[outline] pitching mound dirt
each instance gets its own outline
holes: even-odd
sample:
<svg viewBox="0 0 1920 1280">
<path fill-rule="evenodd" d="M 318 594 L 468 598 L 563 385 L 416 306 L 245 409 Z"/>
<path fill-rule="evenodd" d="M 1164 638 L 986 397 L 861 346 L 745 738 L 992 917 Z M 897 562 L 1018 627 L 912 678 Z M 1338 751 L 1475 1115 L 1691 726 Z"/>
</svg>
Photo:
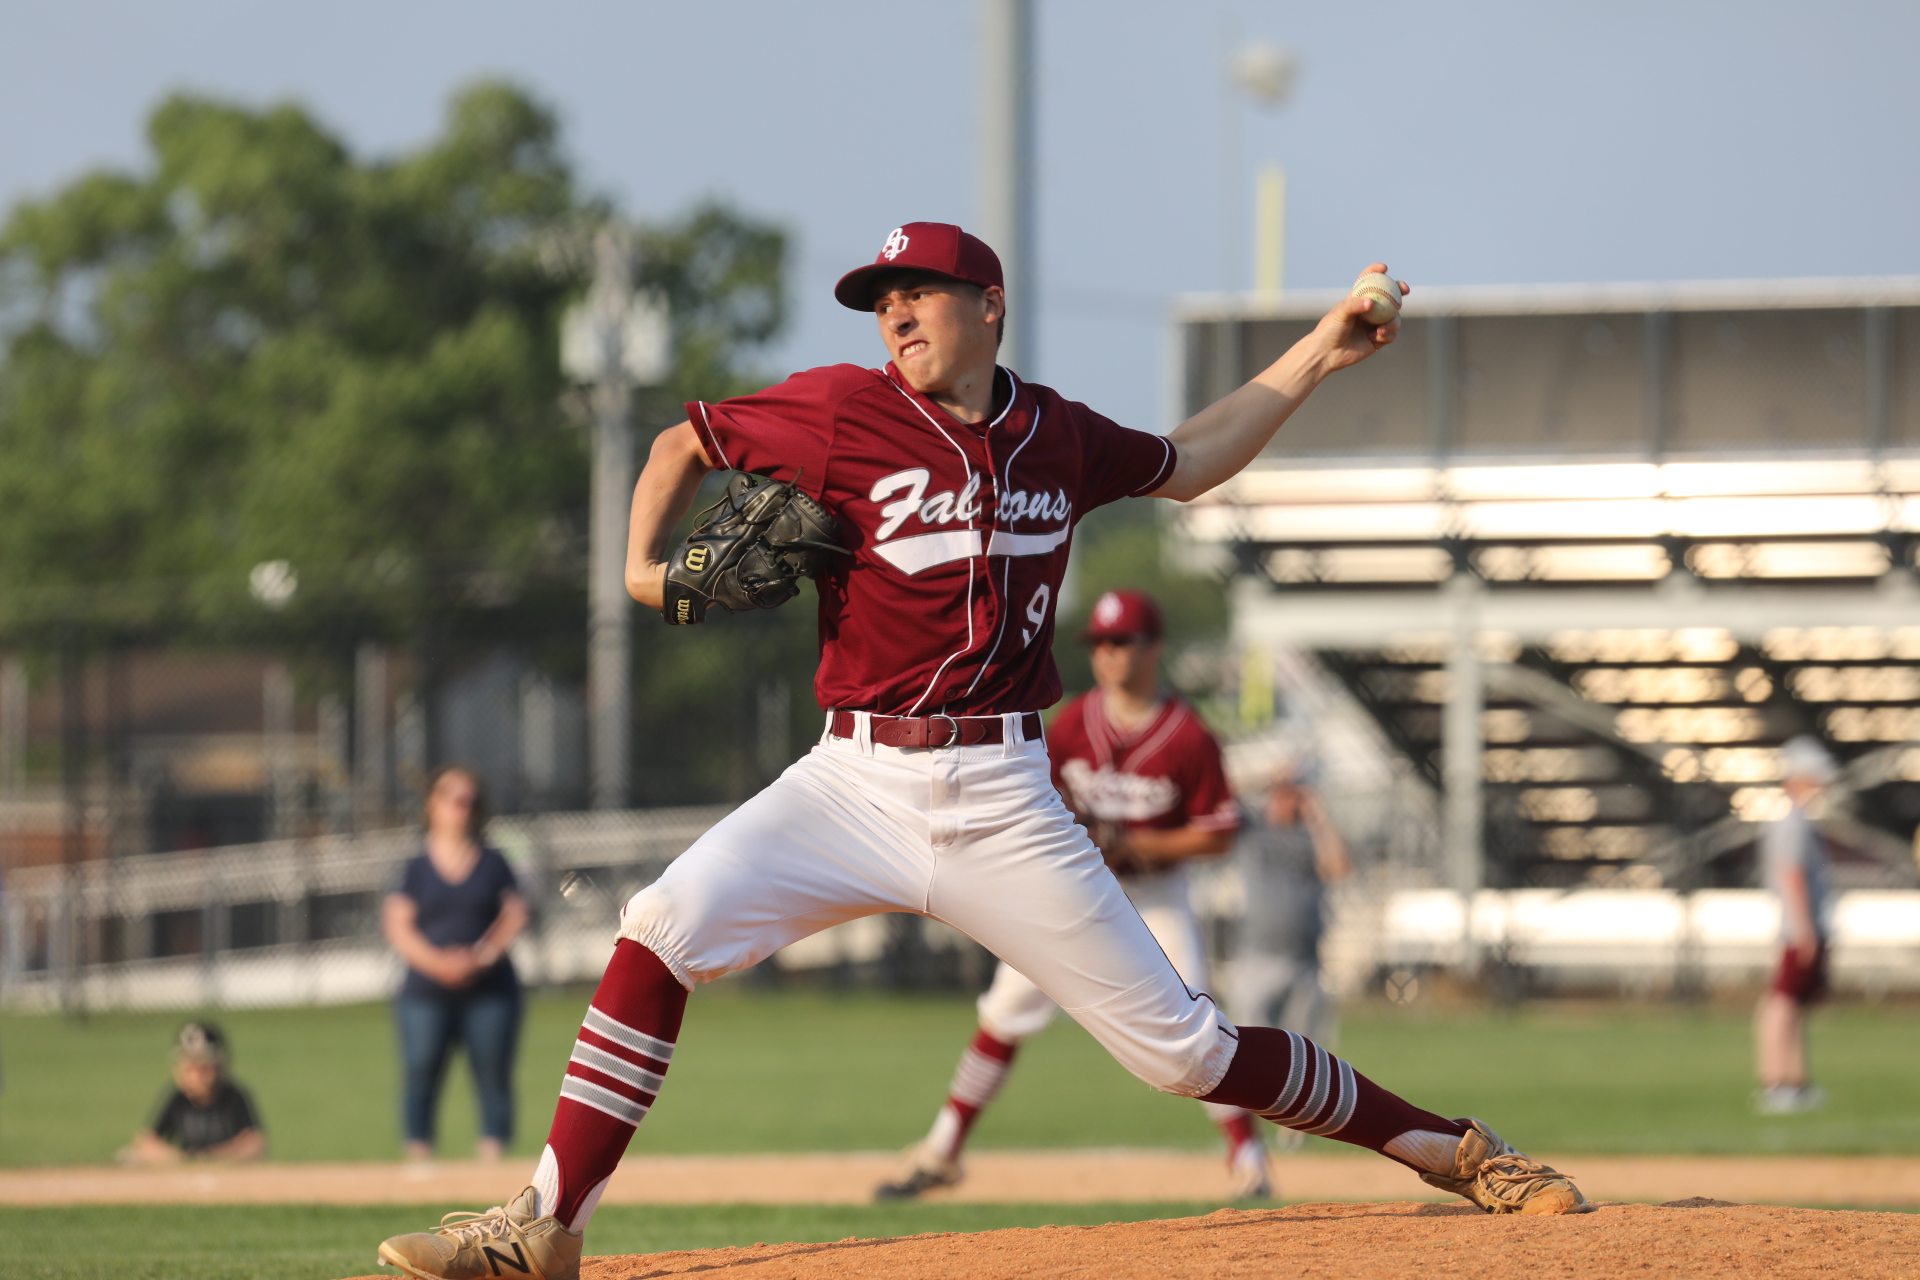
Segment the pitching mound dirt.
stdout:
<svg viewBox="0 0 1920 1280">
<path fill-rule="evenodd" d="M 581 1280 L 649 1280 L 730 1271 L 755 1280 L 973 1280 L 1082 1275 L 1111 1280 L 1215 1280 L 1219 1277 L 1317 1276 L 1347 1280 L 1403 1280 L 1418 1276 L 1470 1276 L 1478 1280 L 1538 1280 L 1539 1276 L 1685 1278 L 1733 1276 L 1882 1278 L 1920 1274 L 1920 1216 L 1732 1205 L 1696 1198 L 1664 1205 L 1607 1205 L 1590 1214 L 1563 1218 L 1490 1217 L 1468 1206 L 1412 1203 L 1302 1205 L 1271 1211 L 1224 1210 L 1199 1218 L 1087 1227 L 1062 1227 L 710 1250 L 587 1259 Z"/>
</svg>

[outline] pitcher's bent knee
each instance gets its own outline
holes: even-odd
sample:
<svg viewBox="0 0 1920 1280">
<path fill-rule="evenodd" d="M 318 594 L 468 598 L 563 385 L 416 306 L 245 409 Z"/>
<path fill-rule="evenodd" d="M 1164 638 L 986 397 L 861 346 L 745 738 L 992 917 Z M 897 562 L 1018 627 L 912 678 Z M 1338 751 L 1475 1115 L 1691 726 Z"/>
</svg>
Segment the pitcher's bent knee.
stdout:
<svg viewBox="0 0 1920 1280">
<path fill-rule="evenodd" d="M 756 964 L 791 939 L 770 926 L 763 913 L 731 906 L 716 891 L 712 876 L 701 876 L 691 862 L 686 869 L 690 874 L 675 875 L 679 862 L 657 881 L 633 895 L 622 909 L 619 937 L 633 940 L 656 954 L 680 982 L 690 989 Z"/>
<path fill-rule="evenodd" d="M 1136 989 L 1089 1009 L 1068 1010 L 1132 1075 L 1160 1092 L 1196 1098 L 1212 1092 L 1225 1075 L 1239 1044 L 1235 1029 L 1206 995 L 1186 998 L 1175 1005 L 1154 997 L 1159 993 Z"/>
<path fill-rule="evenodd" d="M 617 937 L 638 943 L 658 957 L 680 983 L 690 990 L 699 983 L 723 976 L 723 972 L 700 973 L 688 961 L 688 940 L 683 931 L 675 926 L 670 898 L 659 892 L 657 883 L 635 893 L 621 908 L 621 921 Z"/>
</svg>

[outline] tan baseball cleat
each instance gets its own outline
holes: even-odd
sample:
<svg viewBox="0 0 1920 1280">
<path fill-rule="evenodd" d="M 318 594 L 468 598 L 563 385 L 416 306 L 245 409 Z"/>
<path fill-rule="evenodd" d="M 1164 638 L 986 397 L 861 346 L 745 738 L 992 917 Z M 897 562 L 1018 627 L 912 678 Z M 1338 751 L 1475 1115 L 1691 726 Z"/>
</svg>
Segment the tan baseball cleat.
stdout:
<svg viewBox="0 0 1920 1280">
<path fill-rule="evenodd" d="M 1424 1172 L 1419 1175 L 1426 1183 L 1463 1197 L 1490 1213 L 1536 1215 L 1587 1213 L 1593 1208 L 1569 1177 L 1518 1152 L 1483 1123 L 1470 1117 L 1460 1122 L 1471 1126 L 1456 1150 L 1452 1175 Z"/>
<path fill-rule="evenodd" d="M 537 1216 L 538 1195 L 531 1185 L 505 1207 L 495 1207 L 483 1213 L 450 1213 L 436 1230 L 393 1237 L 379 1245 L 378 1263 L 396 1267 L 417 1280 L 494 1280 L 498 1277 L 531 1280 L 579 1280 L 583 1233 L 566 1229 L 553 1216 Z"/>
</svg>

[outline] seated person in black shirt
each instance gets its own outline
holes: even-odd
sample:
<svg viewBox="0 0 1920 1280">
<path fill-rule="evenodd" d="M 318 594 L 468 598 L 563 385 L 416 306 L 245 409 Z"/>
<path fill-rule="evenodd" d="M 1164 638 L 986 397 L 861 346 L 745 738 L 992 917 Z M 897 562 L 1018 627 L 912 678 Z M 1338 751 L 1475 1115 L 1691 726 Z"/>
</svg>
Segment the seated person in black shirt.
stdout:
<svg viewBox="0 0 1920 1280">
<path fill-rule="evenodd" d="M 266 1140 L 249 1093 L 226 1075 L 227 1052 L 225 1039 L 216 1025 L 190 1021 L 180 1029 L 175 1043 L 172 1072 L 174 1087 L 164 1095 L 150 1125 L 137 1133 L 132 1143 L 119 1154 L 125 1164 L 169 1164 L 192 1158 L 231 1160 L 254 1160 L 266 1154 Z"/>
</svg>

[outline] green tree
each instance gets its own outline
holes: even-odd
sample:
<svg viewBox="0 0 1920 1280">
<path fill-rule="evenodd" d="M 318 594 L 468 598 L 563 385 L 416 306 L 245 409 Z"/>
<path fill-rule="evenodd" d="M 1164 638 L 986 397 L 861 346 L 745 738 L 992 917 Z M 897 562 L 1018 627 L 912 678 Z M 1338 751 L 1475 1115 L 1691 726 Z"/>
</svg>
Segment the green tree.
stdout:
<svg viewBox="0 0 1920 1280">
<path fill-rule="evenodd" d="M 405 639 L 430 620 L 578 582 L 587 463 L 585 435 L 566 410 L 555 336 L 561 310 L 584 287 L 583 254 L 569 253 L 610 210 L 578 190 L 549 110 L 513 86 L 482 82 L 453 98 L 442 133 L 418 151 L 389 161 L 360 161 L 297 106 L 255 110 L 182 95 L 161 103 L 148 122 L 152 163 L 143 174 L 97 173 L 14 210 L 0 233 L 0 323 L 6 323 L 0 409 L 0 626 L 62 616 L 212 635 L 265 627 L 263 612 L 245 594 L 247 569 L 262 560 L 290 560 L 301 584 L 276 629 L 309 633 L 317 626 Z M 776 333 L 784 316 L 781 233 L 710 204 L 679 225 L 643 230 L 643 279 L 669 294 L 680 339 L 675 394 L 721 396 L 745 384 L 741 356 Z"/>
<path fill-rule="evenodd" d="M 517 87 L 484 81 L 454 95 L 437 137 L 393 159 L 361 159 L 297 105 L 251 108 L 184 94 L 164 100 L 147 121 L 148 161 L 136 172 L 95 172 L 13 209 L 0 230 L 0 639 L 33 642 L 59 630 L 97 642 L 270 643 L 311 656 L 309 671 L 339 679 L 352 643 L 372 637 L 411 646 L 426 684 L 466 648 L 513 642 L 576 678 L 583 661 L 587 416 L 558 369 L 558 321 L 586 284 L 592 230 L 613 215 L 610 203 L 583 192 L 567 161 L 553 112 Z M 678 400 L 722 397 L 758 386 L 749 361 L 785 322 L 785 236 L 776 228 L 708 202 L 673 224 L 637 228 L 639 284 L 662 291 L 671 305 L 677 356 L 669 387 L 637 398 L 636 421 L 652 429 L 679 419 Z M 292 564 L 299 589 L 276 610 L 249 596 L 248 570 L 275 559 Z M 710 779 L 738 772 L 728 743 L 675 766 Z M 715 689 L 681 669 L 660 706 Z M 782 620 L 774 647 L 790 662 L 806 624 Z M 703 646 L 731 661 L 747 632 Z"/>
</svg>

